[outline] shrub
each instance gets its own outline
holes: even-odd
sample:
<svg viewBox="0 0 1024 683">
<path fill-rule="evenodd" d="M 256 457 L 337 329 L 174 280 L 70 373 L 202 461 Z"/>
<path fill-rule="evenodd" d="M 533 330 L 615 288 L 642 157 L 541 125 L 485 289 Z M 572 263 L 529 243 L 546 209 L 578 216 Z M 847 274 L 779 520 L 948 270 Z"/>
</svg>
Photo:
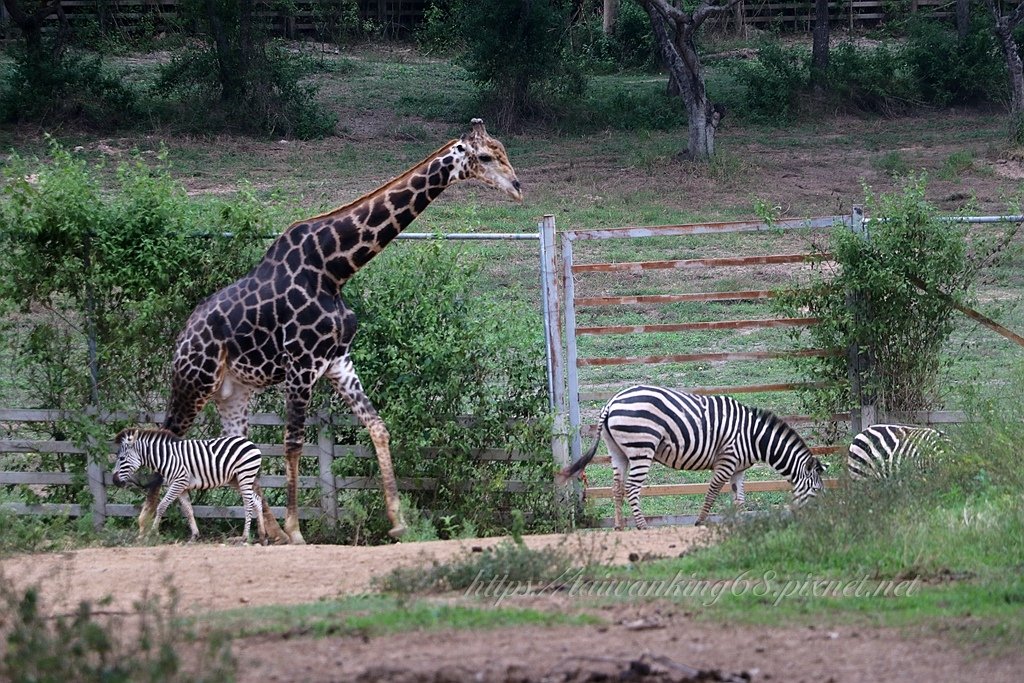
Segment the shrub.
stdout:
<svg viewBox="0 0 1024 683">
<path fill-rule="evenodd" d="M 840 103 L 857 111 L 894 115 L 906 111 L 910 106 L 920 103 L 916 80 L 906 61 L 905 47 L 883 45 L 870 49 L 859 49 L 851 43 L 842 43 L 832 50 L 826 75 L 828 87 Z"/>
<path fill-rule="evenodd" d="M 235 666 L 230 650 L 230 642 L 220 633 L 206 634 L 198 646 L 195 637 L 184 629 L 178 616 L 174 593 L 164 600 L 148 599 L 136 604 L 129 615 L 104 615 L 89 602 L 82 602 L 72 614 L 50 616 L 44 611 L 37 587 L 18 592 L 5 580 L 0 585 L 0 633 L 4 637 L 0 649 L 0 678 L 13 682 L 55 683 L 67 681 L 110 683 L 158 681 L 224 681 L 233 679 Z M 124 636 L 129 629 L 134 635 Z M 191 653 L 183 657 L 185 648 Z"/>
<path fill-rule="evenodd" d="M 132 123 L 138 112 L 138 95 L 118 77 L 107 69 L 98 55 L 88 56 L 47 47 L 39 51 L 31 51 L 22 46 L 12 49 L 13 65 L 0 85 L 0 120 L 7 122 L 33 121 L 43 125 L 54 125 L 62 122 L 73 121 L 99 128 L 110 128 Z"/>
<path fill-rule="evenodd" d="M 809 55 L 805 50 L 784 46 L 776 40 L 768 40 L 760 43 L 757 60 L 738 60 L 730 62 L 728 68 L 743 87 L 740 109 L 741 116 L 760 123 L 780 124 L 792 120 L 797 114 L 800 94 L 808 88 L 810 80 Z"/>
<path fill-rule="evenodd" d="M 821 319 L 809 332 L 818 348 L 843 349 L 856 345 L 871 359 L 871 375 L 860 379 L 867 394 L 875 394 L 879 411 L 923 410 L 934 405 L 943 344 L 952 332 L 954 311 L 948 302 L 915 286 L 915 280 L 936 291 L 959 298 L 965 295 L 976 268 L 967 257 L 962 227 L 936 220 L 937 211 L 924 199 L 925 179 L 907 176 L 902 191 L 868 198 L 869 240 L 848 230 L 837 229 L 832 232 L 831 251 L 840 268 L 833 274 L 821 272 L 809 288 L 780 298 L 781 306 L 792 315 L 805 306 L 811 316 Z M 801 364 L 805 376 L 841 386 L 848 382 L 846 353 Z M 850 397 L 839 394 L 816 394 L 817 408 L 825 413 L 849 409 Z M 847 297 L 856 293 L 859 303 L 851 305 Z"/>
<path fill-rule="evenodd" d="M 916 79 L 922 101 L 941 106 L 997 101 L 1005 98 L 1006 84 L 1005 66 L 993 32 L 986 22 L 975 20 L 965 42 L 961 43 L 952 27 L 935 21 L 915 21 L 911 23 L 904 55 Z"/>
<path fill-rule="evenodd" d="M 478 0 L 461 2 L 457 8 L 458 23 L 466 48 L 460 60 L 487 99 L 498 128 L 507 129 L 516 127 L 524 116 L 535 115 L 550 109 L 552 103 L 545 101 L 545 95 L 558 99 L 577 97 L 585 86 L 582 75 L 567 58 L 566 31 L 566 16 L 560 3 L 543 0 Z"/>
</svg>

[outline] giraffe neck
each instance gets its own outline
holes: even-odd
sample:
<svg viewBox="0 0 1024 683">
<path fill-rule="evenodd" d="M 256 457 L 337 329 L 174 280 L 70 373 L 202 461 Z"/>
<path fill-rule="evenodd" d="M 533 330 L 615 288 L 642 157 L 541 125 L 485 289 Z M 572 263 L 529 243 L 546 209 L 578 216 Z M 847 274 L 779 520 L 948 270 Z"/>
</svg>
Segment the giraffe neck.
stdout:
<svg viewBox="0 0 1024 683">
<path fill-rule="evenodd" d="M 302 249 L 307 263 L 322 269 L 329 279 L 339 288 L 411 224 L 418 215 L 451 184 L 465 177 L 466 167 L 463 143 L 451 141 L 392 181 L 348 204 L 310 219 L 293 224 L 280 239 Z M 311 240 L 313 248 L 300 246 L 305 240 Z"/>
</svg>

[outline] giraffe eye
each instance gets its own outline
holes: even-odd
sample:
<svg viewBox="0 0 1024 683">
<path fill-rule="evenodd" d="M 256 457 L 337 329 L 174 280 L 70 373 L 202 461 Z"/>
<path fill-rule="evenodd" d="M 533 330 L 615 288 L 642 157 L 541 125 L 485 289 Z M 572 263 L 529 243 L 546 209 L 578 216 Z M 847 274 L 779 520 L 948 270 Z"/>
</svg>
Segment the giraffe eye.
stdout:
<svg viewBox="0 0 1024 683">
<path fill-rule="evenodd" d="M 478 156 L 479 161 L 486 163 L 493 161 L 493 156 L 486 154 L 482 154 Z"/>
</svg>

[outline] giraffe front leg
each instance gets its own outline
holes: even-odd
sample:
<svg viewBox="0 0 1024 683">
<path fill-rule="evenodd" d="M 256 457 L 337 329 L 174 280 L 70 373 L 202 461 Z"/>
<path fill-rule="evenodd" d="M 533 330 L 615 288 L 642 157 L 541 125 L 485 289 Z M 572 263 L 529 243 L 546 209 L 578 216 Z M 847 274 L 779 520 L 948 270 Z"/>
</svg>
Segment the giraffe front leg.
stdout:
<svg viewBox="0 0 1024 683">
<path fill-rule="evenodd" d="M 188 543 L 193 543 L 197 541 L 199 537 L 199 532 L 194 513 L 187 490 L 179 496 L 179 503 L 183 513 L 188 521 L 191 533 Z"/>
<path fill-rule="evenodd" d="M 625 526 L 623 515 L 623 504 L 625 492 L 624 482 L 622 472 L 616 468 L 613 477 L 612 491 L 614 515 L 614 526 L 615 530 L 620 531 L 624 530 Z"/>
<path fill-rule="evenodd" d="M 708 489 L 705 500 L 694 526 L 702 526 L 706 521 L 712 508 L 713 504 L 725 483 L 731 479 L 735 472 L 734 465 L 727 463 L 716 468 Z"/>
<path fill-rule="evenodd" d="M 731 479 L 731 484 L 734 496 L 734 505 L 738 508 L 743 508 L 745 504 L 744 479 L 745 470 L 735 472 Z"/>
<path fill-rule="evenodd" d="M 347 354 L 332 362 L 325 373 L 335 390 L 344 400 L 353 414 L 368 430 L 374 445 L 380 470 L 388 516 L 392 526 L 388 534 L 394 538 L 400 538 L 408 529 L 401 512 L 396 479 L 389 447 L 389 433 L 386 426 L 365 394 L 363 388 Z"/>
</svg>

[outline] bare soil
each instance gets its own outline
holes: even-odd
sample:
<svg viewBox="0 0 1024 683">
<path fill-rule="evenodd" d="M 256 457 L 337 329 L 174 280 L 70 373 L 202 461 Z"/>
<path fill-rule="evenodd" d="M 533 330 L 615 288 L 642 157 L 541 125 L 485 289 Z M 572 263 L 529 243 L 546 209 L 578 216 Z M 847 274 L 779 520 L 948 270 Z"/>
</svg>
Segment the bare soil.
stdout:
<svg viewBox="0 0 1024 683">
<path fill-rule="evenodd" d="M 410 632 L 376 637 L 327 637 L 267 636 L 240 638 L 233 643 L 241 681 L 616 681 L 751 680 L 764 681 L 945 681 L 958 680 L 1019 681 L 1024 654 L 994 659 L 951 646 L 956 631 L 949 638 L 864 627 L 764 627 L 712 623 L 670 604 L 648 602 L 584 608 L 559 595 L 528 598 L 529 607 L 561 612 L 596 611 L 605 625 Z M 39 584 L 44 604 L 55 613 L 68 613 L 79 601 L 109 599 L 108 610 L 127 609 L 146 592 L 158 592 L 169 583 L 177 587 L 182 611 L 190 614 L 267 605 L 308 603 L 372 590 L 372 579 L 398 566 L 425 566 L 501 542 L 500 538 L 396 544 L 371 547 L 337 546 L 246 547 L 208 544 L 94 548 L 58 553 L 14 556 L 0 561 L 0 578 L 18 587 Z M 570 535 L 527 536 L 529 547 L 561 546 L 584 562 L 625 563 L 682 554 L 709 539 L 706 529 L 667 527 L 644 532 L 585 531 Z"/>
</svg>

